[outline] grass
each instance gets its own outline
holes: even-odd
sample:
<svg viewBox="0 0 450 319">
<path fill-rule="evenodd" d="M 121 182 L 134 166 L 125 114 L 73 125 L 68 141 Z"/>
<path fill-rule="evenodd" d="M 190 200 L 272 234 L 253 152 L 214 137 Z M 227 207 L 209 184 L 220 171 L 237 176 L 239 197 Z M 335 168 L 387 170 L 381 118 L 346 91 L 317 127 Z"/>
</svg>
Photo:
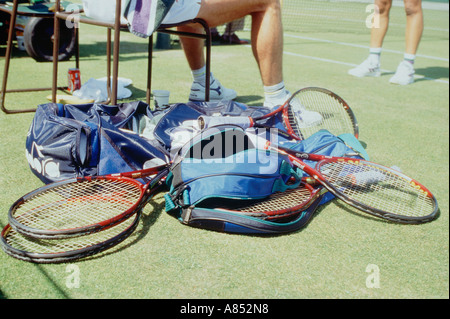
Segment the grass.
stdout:
<svg viewBox="0 0 450 319">
<path fill-rule="evenodd" d="M 373 161 L 397 166 L 429 187 L 439 202 L 441 214 L 435 222 L 417 226 L 393 224 L 365 216 L 335 201 L 321 208 L 309 224 L 302 230 L 288 235 L 267 237 L 232 235 L 185 227 L 164 212 L 164 199 L 159 195 L 153 204 L 146 207 L 143 219 L 138 229 L 128 240 L 104 254 L 70 264 L 37 265 L 19 261 L 0 252 L 0 296 L 8 299 L 89 298 L 408 298 L 448 298 L 449 268 L 448 256 L 449 168 L 448 12 L 429 10 L 427 22 L 419 53 L 444 59 L 417 58 L 416 65 L 418 79 L 414 84 L 403 87 L 388 84 L 389 77 L 402 58 L 401 53 L 385 52 L 382 57 L 384 73 L 380 78 L 355 79 L 345 74 L 350 65 L 361 62 L 367 53 L 366 49 L 321 40 L 367 45 L 369 35 L 366 31 L 351 35 L 328 32 L 313 34 L 286 32 L 285 41 L 284 74 L 288 89 L 294 90 L 307 86 L 318 86 L 328 88 L 343 97 L 353 109 L 360 125 L 360 137 Z M 0 226 L 7 225 L 7 210 L 14 200 L 42 184 L 31 172 L 25 158 L 25 140 L 33 113 L 16 115 L 0 114 Z M 251 105 L 262 105 L 263 99 L 260 77 L 249 46 L 218 46 L 213 48 L 213 71 L 223 84 L 238 91 L 238 101 Z M 154 52 L 153 89 L 170 89 L 170 103 L 187 102 L 191 78 L 183 52 L 176 46 L 171 50 Z M 131 100 L 145 100 L 146 41 L 122 32 L 120 76 L 133 80 Z M 105 29 L 81 25 L 81 70 L 83 82 L 92 77 L 99 78 L 105 75 L 104 39 Z M 51 65 L 35 62 L 22 53 L 16 52 L 11 67 L 10 88 L 51 84 Z M 46 102 L 47 91 L 27 94 L 7 94 L 7 108 L 33 107 Z M 385 48 L 401 52 L 404 38 L 400 32 L 393 32 L 386 40 Z M 369 265 L 377 265 L 380 273 L 380 288 L 369 288 L 365 283 L 371 273 L 366 271 Z M 74 289 L 70 284 L 72 264 L 80 270 L 80 287 Z M 59 82 L 65 84 L 67 68 L 74 66 L 72 61 L 60 64 Z M 249 38 L 249 32 L 240 32 L 241 38 Z M 447 28 L 447 32 L 434 30 Z"/>
</svg>

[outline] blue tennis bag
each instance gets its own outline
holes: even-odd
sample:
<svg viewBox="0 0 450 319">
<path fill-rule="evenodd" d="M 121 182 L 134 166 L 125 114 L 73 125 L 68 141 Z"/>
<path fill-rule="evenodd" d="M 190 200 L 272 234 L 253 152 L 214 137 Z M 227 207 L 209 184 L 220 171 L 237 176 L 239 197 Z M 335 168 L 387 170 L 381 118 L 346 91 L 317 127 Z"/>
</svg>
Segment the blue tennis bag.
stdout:
<svg viewBox="0 0 450 319">
<path fill-rule="evenodd" d="M 133 127 L 142 115 L 152 117 L 147 104 L 140 102 L 132 102 L 112 106 L 99 104 L 67 105 L 52 103 L 39 105 L 26 138 L 26 157 L 33 173 L 45 183 L 49 183 L 69 178 L 109 174 L 136 170 L 161 164 L 167 162 L 168 157 L 163 148 L 159 143 L 141 137 L 133 131 Z"/>
<path fill-rule="evenodd" d="M 293 165 L 287 156 L 276 152 L 253 148 L 245 140 L 246 133 L 236 127 L 224 125 L 210 128 L 198 135 L 188 144 L 181 148 L 175 159 L 169 176 L 166 182 L 170 191 L 165 195 L 166 211 L 185 225 L 230 233 L 253 234 L 278 234 L 299 230 L 307 224 L 319 205 L 323 205 L 335 197 L 327 192 L 304 211 L 285 219 L 274 221 L 228 211 L 219 208 L 221 203 L 233 203 L 236 207 L 249 201 L 263 200 L 276 192 L 284 192 L 299 186 L 304 173 Z M 298 142 L 285 141 L 283 146 L 304 152 L 335 156 L 347 156 L 366 158 L 365 152 L 358 140 L 352 135 L 337 137 L 326 131 L 320 131 L 304 141 Z M 235 144 L 229 142 L 244 141 Z M 234 145 L 240 143 L 240 148 Z M 316 164 L 310 161 L 310 165 Z"/>
</svg>

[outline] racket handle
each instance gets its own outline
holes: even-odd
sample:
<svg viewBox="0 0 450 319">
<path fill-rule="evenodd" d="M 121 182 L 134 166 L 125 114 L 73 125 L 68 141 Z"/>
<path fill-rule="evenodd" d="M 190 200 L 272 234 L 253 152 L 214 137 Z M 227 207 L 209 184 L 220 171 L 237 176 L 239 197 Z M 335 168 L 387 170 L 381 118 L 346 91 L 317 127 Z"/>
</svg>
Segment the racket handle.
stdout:
<svg viewBox="0 0 450 319">
<path fill-rule="evenodd" d="M 200 129 L 204 129 L 209 127 L 221 125 L 226 124 L 230 124 L 238 126 L 245 130 L 246 129 L 253 126 L 253 121 L 251 118 L 244 116 L 232 116 L 234 117 L 226 116 L 201 116 L 198 118 L 198 122 Z"/>
</svg>

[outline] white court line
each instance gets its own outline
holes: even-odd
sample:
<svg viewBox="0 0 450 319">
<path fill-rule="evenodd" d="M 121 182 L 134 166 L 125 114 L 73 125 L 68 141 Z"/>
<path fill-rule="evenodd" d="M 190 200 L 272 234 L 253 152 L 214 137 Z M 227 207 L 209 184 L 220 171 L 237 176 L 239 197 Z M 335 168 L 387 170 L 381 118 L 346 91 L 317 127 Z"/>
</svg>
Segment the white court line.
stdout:
<svg viewBox="0 0 450 319">
<path fill-rule="evenodd" d="M 328 59 L 310 56 L 284 51 L 283 52 L 284 54 L 297 57 L 314 60 L 324 62 L 353 67 L 357 66 L 357 64 L 349 63 Z M 436 79 L 419 75 L 415 75 L 414 78 L 417 79 L 421 79 L 430 80 L 435 82 L 449 84 L 449 80 L 444 80 Z M 382 69 L 381 71 L 387 73 L 395 73 L 393 72 L 395 71 Z"/>
<path fill-rule="evenodd" d="M 298 39 L 307 40 L 311 41 L 328 43 L 346 46 L 361 48 L 369 50 L 369 46 L 360 45 L 351 43 L 342 42 L 324 39 L 323 39 L 293 35 L 285 33 L 284 36 Z M 444 58 L 426 55 L 418 54 L 415 55 L 418 57 L 425 58 L 429 59 L 442 61 L 446 62 L 450 62 L 448 58 Z M 393 50 L 386 49 L 382 48 L 383 52 L 387 52 L 401 54 L 403 56 L 404 52 Z"/>
<path fill-rule="evenodd" d="M 328 59 L 311 56 L 285 51 L 283 51 L 283 54 L 302 58 L 319 61 L 322 62 L 330 63 L 352 67 L 354 67 L 358 65 L 356 64 L 350 63 Z M 449 80 L 444 80 L 427 77 L 420 75 L 415 75 L 414 78 L 417 79 L 421 79 L 433 81 L 439 83 L 449 84 Z M 394 73 L 394 71 L 392 70 L 381 69 L 382 72 L 387 73 Z M 251 45 L 243 45 L 246 47 L 251 49 Z"/>
<path fill-rule="evenodd" d="M 336 21 L 341 21 L 358 23 L 365 26 L 366 22 L 366 20 L 356 19 L 342 18 L 338 16 L 334 15 L 320 15 L 316 13 L 310 13 L 312 14 L 304 13 L 291 13 L 288 15 L 296 17 L 301 20 L 303 17 L 312 18 L 318 18 L 325 19 L 329 21 L 335 20 Z M 443 32 L 449 32 L 449 28 L 441 28 L 424 26 L 424 30 L 429 30 Z M 402 23 L 396 23 L 390 22 L 388 27 L 400 27 L 404 28 L 406 24 Z"/>
</svg>

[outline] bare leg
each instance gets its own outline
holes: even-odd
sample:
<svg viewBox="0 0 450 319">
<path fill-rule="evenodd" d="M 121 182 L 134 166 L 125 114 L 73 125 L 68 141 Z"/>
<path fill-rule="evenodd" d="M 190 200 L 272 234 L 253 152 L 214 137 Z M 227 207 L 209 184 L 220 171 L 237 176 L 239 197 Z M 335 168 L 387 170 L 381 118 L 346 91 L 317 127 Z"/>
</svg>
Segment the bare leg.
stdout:
<svg viewBox="0 0 450 319">
<path fill-rule="evenodd" d="M 387 32 L 389 24 L 389 15 L 392 4 L 392 0 L 375 0 L 375 4 L 378 8 L 380 17 L 379 18 L 379 27 L 372 27 L 371 31 L 370 46 L 372 48 L 381 48 L 383 43 L 384 38 Z"/>
<path fill-rule="evenodd" d="M 260 71 L 263 84 L 267 86 L 273 85 L 281 82 L 283 78 L 282 71 L 282 57 L 283 35 L 281 21 L 281 8 L 278 0 L 202 0 L 202 5 L 197 17 L 203 19 L 208 23 L 211 28 L 243 17 L 247 15 L 252 15 L 252 24 L 251 39 L 252 49 Z M 204 65 L 203 43 L 200 39 L 182 38 L 181 42 L 191 69 L 197 69 Z M 193 26 L 183 26 L 178 29 L 185 30 L 195 28 L 200 31 L 201 27 Z"/>
<path fill-rule="evenodd" d="M 404 0 L 407 23 L 406 26 L 405 38 L 406 44 L 405 53 L 415 55 L 420 42 L 423 30 L 424 25 L 423 21 L 422 0 Z"/>
<path fill-rule="evenodd" d="M 189 66 L 191 70 L 196 70 L 201 68 L 205 65 L 204 44 L 204 40 L 200 39 L 184 37 L 180 37 L 180 41 L 188 62 Z M 203 33 L 203 27 L 196 24 L 192 25 L 186 25 L 178 27 L 177 26 L 177 30 L 181 31 L 197 33 Z"/>
</svg>

